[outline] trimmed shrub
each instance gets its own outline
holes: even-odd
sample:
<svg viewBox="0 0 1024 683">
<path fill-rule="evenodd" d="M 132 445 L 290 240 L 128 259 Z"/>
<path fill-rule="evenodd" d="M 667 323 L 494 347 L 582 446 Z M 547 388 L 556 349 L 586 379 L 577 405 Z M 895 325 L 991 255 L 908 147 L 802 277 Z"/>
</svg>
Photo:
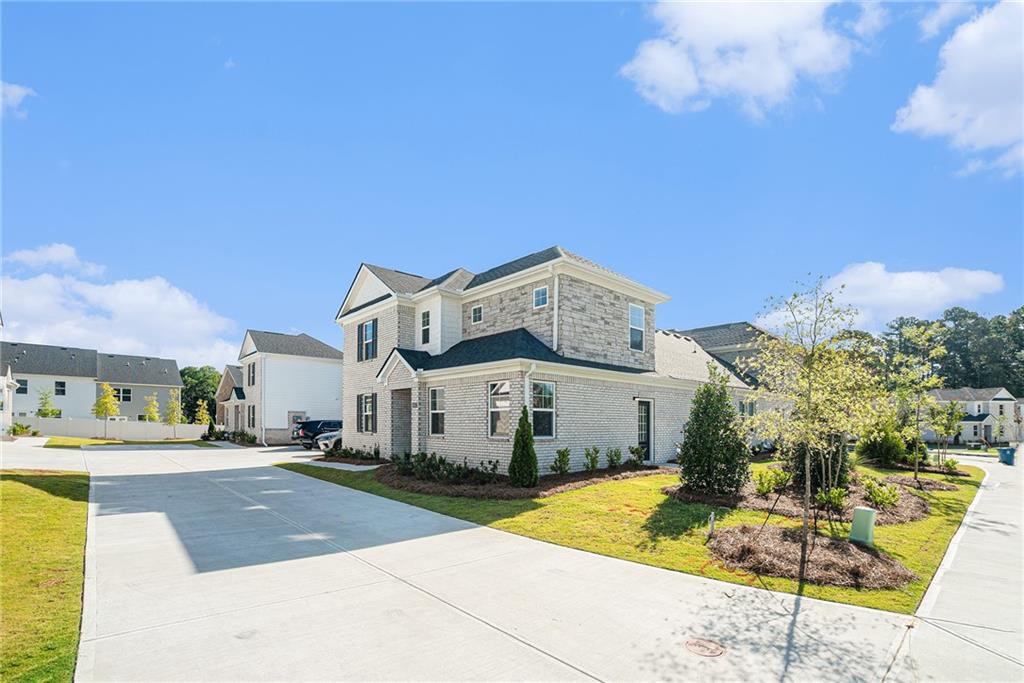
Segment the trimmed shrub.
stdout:
<svg viewBox="0 0 1024 683">
<path fill-rule="evenodd" d="M 628 450 L 630 454 L 629 463 L 631 465 L 638 468 L 643 467 L 645 464 L 646 448 L 639 446 L 629 446 Z"/>
<path fill-rule="evenodd" d="M 901 494 L 898 486 L 894 485 L 884 485 L 872 476 L 866 476 L 863 481 L 863 485 L 866 499 L 877 509 L 882 509 L 893 507 L 898 504 Z"/>
<path fill-rule="evenodd" d="M 835 438 L 831 448 L 823 452 L 811 452 L 810 463 L 811 489 L 814 493 L 833 487 L 846 488 L 849 483 L 849 465 L 848 454 L 839 438 Z M 802 490 L 804 486 L 805 456 L 808 447 L 799 444 L 790 450 L 787 466 L 792 475 L 792 483 L 798 488 Z"/>
<path fill-rule="evenodd" d="M 622 451 L 618 448 L 611 448 L 606 451 L 606 456 L 608 464 L 608 468 L 616 468 L 620 466 L 622 462 Z"/>
<path fill-rule="evenodd" d="M 929 452 L 925 443 L 920 438 L 914 437 L 905 443 L 906 455 L 903 461 L 907 464 L 913 465 L 915 460 L 921 464 L 927 464 Z"/>
<path fill-rule="evenodd" d="M 570 470 L 570 448 L 564 448 L 556 450 L 556 456 L 550 468 L 553 473 L 558 474 L 567 474 Z"/>
<path fill-rule="evenodd" d="M 585 453 L 585 469 L 588 471 L 593 471 L 597 470 L 599 466 L 600 455 L 601 449 L 595 446 L 593 447 L 584 449 Z"/>
<path fill-rule="evenodd" d="M 959 463 L 956 459 L 947 457 L 943 463 L 943 467 L 949 472 L 957 472 Z"/>
<path fill-rule="evenodd" d="M 856 451 L 861 461 L 878 465 L 885 467 L 902 462 L 906 456 L 906 445 L 898 433 L 896 423 L 890 418 L 884 418 L 870 427 L 857 443 Z"/>
<path fill-rule="evenodd" d="M 10 434 L 14 436 L 19 436 L 29 434 L 31 430 L 30 426 L 20 423 L 13 423 L 10 429 Z"/>
<path fill-rule="evenodd" d="M 709 381 L 699 387 L 695 395 L 689 421 L 685 427 L 683 440 L 678 449 L 681 479 L 687 487 L 701 491 L 718 494 L 736 493 L 750 478 L 749 465 L 750 451 L 739 427 L 736 410 L 728 392 L 726 376 L 709 363 Z"/>
<path fill-rule="evenodd" d="M 520 487 L 532 487 L 537 485 L 539 479 L 537 458 L 534 446 L 533 433 L 527 408 L 523 406 L 515 434 L 512 457 L 508 467 L 508 473 L 511 484 Z"/>
<path fill-rule="evenodd" d="M 758 495 L 765 496 L 782 489 L 789 484 L 792 479 L 792 474 L 785 470 L 778 468 L 769 468 L 755 473 L 754 478 L 756 491 Z"/>
<path fill-rule="evenodd" d="M 819 507 L 829 511 L 839 513 L 843 511 L 845 504 L 847 493 L 845 489 L 836 487 L 818 491 L 814 497 Z"/>
<path fill-rule="evenodd" d="M 399 474 L 414 477 L 421 480 L 451 483 L 462 483 L 466 482 L 487 484 L 492 483 L 497 479 L 499 462 L 495 460 L 481 461 L 479 467 L 469 466 L 467 458 L 461 463 L 451 462 L 435 453 L 420 452 L 414 455 L 393 456 L 391 460 Z"/>
</svg>

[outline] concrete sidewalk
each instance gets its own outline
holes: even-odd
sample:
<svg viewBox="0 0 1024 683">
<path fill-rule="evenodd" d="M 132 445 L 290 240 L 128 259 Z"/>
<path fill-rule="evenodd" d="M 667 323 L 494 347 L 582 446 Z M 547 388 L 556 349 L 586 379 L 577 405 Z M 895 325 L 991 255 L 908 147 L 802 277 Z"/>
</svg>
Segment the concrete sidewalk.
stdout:
<svg viewBox="0 0 1024 683">
<path fill-rule="evenodd" d="M 887 680 L 996 681 L 1024 681 L 1024 596 L 1021 591 L 1024 580 L 1024 550 L 1021 447 L 1017 449 L 1017 465 L 1012 467 L 1000 464 L 991 458 L 956 456 L 960 462 L 985 469 L 987 476 L 968 514 L 950 545 L 943 563 L 931 584 L 916 615 L 915 626 L 909 631 Z"/>
</svg>

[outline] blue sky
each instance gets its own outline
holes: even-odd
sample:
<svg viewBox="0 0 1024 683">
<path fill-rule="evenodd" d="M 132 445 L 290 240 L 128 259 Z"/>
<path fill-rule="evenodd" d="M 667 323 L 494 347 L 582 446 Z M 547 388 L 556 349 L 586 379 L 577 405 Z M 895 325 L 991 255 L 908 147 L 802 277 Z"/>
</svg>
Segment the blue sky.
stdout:
<svg viewBox="0 0 1024 683">
<path fill-rule="evenodd" d="M 618 4 L 4 4 L 2 9 L 4 334 L 6 338 L 178 356 L 182 363 L 223 363 L 236 353 L 244 328 L 305 332 L 340 346 L 334 314 L 361 260 L 432 276 L 460 266 L 476 271 L 557 243 L 673 296 L 657 313 L 660 327 L 687 327 L 756 317 L 767 296 L 792 292 L 795 281 L 821 275 L 846 284 L 870 328 L 897 314 L 933 315 L 960 303 L 986 314 L 1004 313 L 1022 304 L 1021 74 L 1019 5 L 834 5 L 788 15 L 776 4 L 767 16 L 723 16 L 719 7 Z"/>
</svg>

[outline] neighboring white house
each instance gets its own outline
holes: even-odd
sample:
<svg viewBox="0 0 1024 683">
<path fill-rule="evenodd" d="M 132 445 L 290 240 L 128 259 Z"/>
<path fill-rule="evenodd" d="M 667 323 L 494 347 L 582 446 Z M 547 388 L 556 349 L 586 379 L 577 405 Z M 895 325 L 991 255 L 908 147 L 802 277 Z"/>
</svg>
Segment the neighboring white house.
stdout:
<svg viewBox="0 0 1024 683">
<path fill-rule="evenodd" d="M 342 415 L 342 352 L 306 334 L 295 335 L 253 330 L 247 330 L 239 354 L 239 366 L 226 366 L 217 393 L 217 417 L 226 430 L 250 432 L 263 444 L 284 444 L 290 441 L 292 424 L 307 419 L 325 419 L 340 420 Z"/>
<path fill-rule="evenodd" d="M 983 442 L 988 443 L 1002 442 L 1015 438 L 1016 425 L 1015 421 L 1016 399 L 1009 391 L 1002 387 L 993 388 L 964 388 L 931 390 L 930 395 L 935 398 L 939 405 L 947 405 L 955 400 L 966 415 L 960 424 L 960 433 L 954 437 L 954 443 L 962 444 Z M 938 438 L 932 430 L 924 430 L 925 441 L 934 441 Z"/>
<path fill-rule="evenodd" d="M 0 344 L 0 373 L 11 378 L 15 384 L 10 407 L 12 421 L 34 415 L 38 409 L 41 392 L 49 392 L 61 418 L 92 419 L 92 408 L 105 382 L 111 385 L 119 402 L 120 414 L 130 421 L 139 420 L 143 414 L 147 395 L 155 394 L 161 408 L 168 404 L 171 389 L 181 389 L 182 383 L 176 361 L 169 359 L 104 353 L 89 349 L 5 341 Z M 5 396 L 4 411 L 9 410 Z"/>
</svg>

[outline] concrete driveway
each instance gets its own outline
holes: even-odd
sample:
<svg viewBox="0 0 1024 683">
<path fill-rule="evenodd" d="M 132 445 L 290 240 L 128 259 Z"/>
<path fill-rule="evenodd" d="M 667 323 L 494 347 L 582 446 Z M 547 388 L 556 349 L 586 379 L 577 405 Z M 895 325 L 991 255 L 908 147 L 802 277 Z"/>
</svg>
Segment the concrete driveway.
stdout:
<svg viewBox="0 0 1024 683">
<path fill-rule="evenodd" d="M 74 453 L 93 474 L 82 635 L 77 675 L 80 680 L 530 679 L 675 680 L 881 680 L 895 664 L 906 672 L 905 636 L 911 617 L 811 600 L 722 583 L 555 546 L 482 527 L 268 466 L 272 461 L 307 458 L 306 453 L 200 449 L 168 451 L 91 451 Z M 686 640 L 707 637 L 727 647 L 725 655 L 709 659 L 686 650 Z M 22 467 L 35 455 L 5 450 L 5 467 Z"/>
</svg>

